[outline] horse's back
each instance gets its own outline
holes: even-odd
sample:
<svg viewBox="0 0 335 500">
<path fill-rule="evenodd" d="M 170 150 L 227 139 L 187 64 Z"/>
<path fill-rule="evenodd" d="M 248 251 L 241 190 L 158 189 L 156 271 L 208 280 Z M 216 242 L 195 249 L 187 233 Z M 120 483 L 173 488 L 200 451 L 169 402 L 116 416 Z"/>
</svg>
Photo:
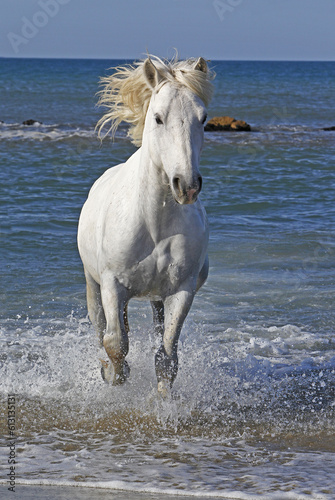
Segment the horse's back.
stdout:
<svg viewBox="0 0 335 500">
<path fill-rule="evenodd" d="M 95 181 L 90 190 L 88 196 L 88 198 L 96 192 L 96 191 L 101 189 L 105 185 L 111 186 L 110 185 L 110 183 L 113 182 L 113 178 L 123 166 L 125 164 L 119 164 L 108 169 Z"/>
</svg>

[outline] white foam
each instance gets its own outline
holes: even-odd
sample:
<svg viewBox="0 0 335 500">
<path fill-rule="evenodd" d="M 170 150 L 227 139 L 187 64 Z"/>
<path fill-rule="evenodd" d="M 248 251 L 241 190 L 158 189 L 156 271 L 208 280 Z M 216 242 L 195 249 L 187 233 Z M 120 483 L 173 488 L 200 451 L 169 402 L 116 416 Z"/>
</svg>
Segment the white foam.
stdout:
<svg viewBox="0 0 335 500">
<path fill-rule="evenodd" d="M 242 492 L 228 489 L 212 491 L 169 488 L 162 488 L 147 486 L 142 486 L 118 480 L 110 481 L 96 481 L 98 482 L 83 481 L 77 483 L 73 481 L 57 481 L 46 479 L 41 479 L 37 480 L 17 480 L 16 485 L 39 486 L 49 486 L 97 489 L 128 492 L 173 497 L 186 497 L 201 498 L 205 499 L 210 498 L 222 498 L 227 500 L 231 499 L 242 500 L 259 500 L 263 499 L 272 500 L 309 500 L 313 498 L 313 500 L 331 500 L 331 495 L 319 493 L 314 493 L 312 497 L 310 494 L 297 493 L 293 491 L 284 491 L 274 492 L 266 491 L 263 493 L 260 492 L 256 494 Z M 0 480 L 0 484 L 5 484 L 5 481 Z"/>
<path fill-rule="evenodd" d="M 96 138 L 96 134 L 94 130 L 95 129 L 87 130 L 77 128 L 63 129 L 49 127 L 37 126 L 32 126 L 12 127 L 8 129 L 0 130 L 0 139 L 5 140 L 32 140 L 41 141 L 45 140 L 58 141 L 75 138 Z"/>
<path fill-rule="evenodd" d="M 140 327 L 134 328 L 130 336 L 130 351 L 128 357 L 131 369 L 130 379 L 122 389 L 110 391 L 109 387 L 101 382 L 99 358 L 107 358 L 104 350 L 100 348 L 95 333 L 87 320 L 71 317 L 64 321 L 39 319 L 35 320 L 18 319 L 3 326 L 0 332 L 0 340 L 7 343 L 7 347 L 1 354 L 7 358 L 1 369 L 0 392 L 5 394 L 9 390 L 32 397 L 40 396 L 61 398 L 76 401 L 101 402 L 112 397 L 115 404 L 126 405 L 130 401 L 143 407 L 143 403 L 157 387 L 154 366 L 154 352 L 157 348 L 153 335 L 148 334 Z M 315 340 L 312 335 L 292 325 L 256 329 L 245 325 L 243 330 L 231 329 L 206 337 L 201 327 L 188 322 L 181 337 L 179 351 L 179 372 L 175 385 L 177 393 L 189 403 L 202 401 L 204 405 L 211 404 L 212 398 L 216 401 L 225 400 L 238 383 L 254 384 L 256 390 L 261 381 L 271 390 L 272 380 L 283 380 L 287 377 L 300 377 L 312 376 L 318 380 L 320 372 L 325 386 L 335 377 L 335 357 L 329 357 L 332 351 L 320 352 L 311 358 L 309 348 Z"/>
<path fill-rule="evenodd" d="M 68 124 L 67 125 L 53 124 L 43 124 L 38 122 L 32 125 L 25 125 L 17 123 L 4 123 L 0 124 L 0 140 L 27 140 L 42 141 L 46 140 L 53 141 L 60 141 L 79 138 L 82 139 L 93 139 L 98 141 L 97 134 L 94 127 L 85 128 L 75 127 Z M 124 139 L 126 135 L 124 127 L 120 127 L 116 135 L 116 139 Z"/>
<path fill-rule="evenodd" d="M 65 321 L 19 318 L 3 327 L 0 333 L 0 340 L 5 341 L 7 357 L 1 369 L 0 390 L 2 396 L 15 391 L 29 439 L 20 431 L 18 449 L 20 473 L 16 484 L 92 488 L 177 497 L 256 499 L 330 499 L 333 482 L 330 470 L 335 458 L 328 452 L 294 451 L 265 442 L 270 438 L 267 426 L 271 425 L 275 443 L 281 432 L 305 435 L 306 426 L 296 427 L 296 405 L 283 397 L 289 380 L 306 381 L 308 390 L 313 390 L 312 383 L 322 388 L 323 399 L 334 377 L 335 358 L 321 364 L 307 356 L 294 365 L 273 363 L 269 357 L 256 356 L 243 348 L 250 345 L 249 338 L 266 339 L 265 329 L 258 338 L 254 329 L 245 325 L 242 350 L 238 336 L 236 349 L 231 351 L 215 341 L 215 333 L 207 342 L 203 328 L 194 329 L 192 322 L 188 323 L 180 345 L 180 370 L 175 385 L 175 394 L 172 399 L 164 401 L 157 397 L 154 357 L 155 343 L 141 326 L 133 328 L 130 340 L 129 362 L 131 367 L 131 377 L 123 387 L 111 387 L 101 381 L 98 358 L 106 356 L 100 349 L 92 327 L 85 319 L 71 315 Z M 288 338 L 296 336 L 304 337 L 302 330 L 292 326 L 270 328 L 268 334 L 275 340 L 282 334 Z M 293 417 L 285 414 L 281 421 L 277 418 L 281 399 L 291 404 Z M 313 423 L 312 434 L 327 432 L 320 417 Z M 262 403 L 265 410 L 263 432 L 261 412 L 257 409 Z M 0 451 L 5 461 L 7 451 L 4 446 Z M 39 401 L 44 410 L 38 414 Z M 94 418 L 100 422 L 95 428 Z"/>
</svg>

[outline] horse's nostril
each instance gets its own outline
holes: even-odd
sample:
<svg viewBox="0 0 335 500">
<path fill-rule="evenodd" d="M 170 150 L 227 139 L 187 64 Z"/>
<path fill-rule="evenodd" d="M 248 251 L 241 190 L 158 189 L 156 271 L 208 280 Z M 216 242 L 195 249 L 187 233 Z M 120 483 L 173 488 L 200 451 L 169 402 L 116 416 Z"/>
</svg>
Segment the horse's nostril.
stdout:
<svg viewBox="0 0 335 500">
<path fill-rule="evenodd" d="M 198 182 L 199 186 L 198 190 L 199 194 L 202 188 L 202 177 L 201 174 L 198 178 Z"/>
<path fill-rule="evenodd" d="M 176 192 L 181 194 L 182 192 L 181 186 L 181 182 L 179 177 L 174 177 L 172 183 L 173 181 L 173 187 Z"/>
<path fill-rule="evenodd" d="M 202 186 L 202 177 L 200 174 L 195 177 L 187 184 L 184 177 L 180 175 L 173 177 L 172 182 L 172 188 L 179 201 L 185 199 L 189 203 L 193 203 L 196 199 L 201 190 Z"/>
</svg>

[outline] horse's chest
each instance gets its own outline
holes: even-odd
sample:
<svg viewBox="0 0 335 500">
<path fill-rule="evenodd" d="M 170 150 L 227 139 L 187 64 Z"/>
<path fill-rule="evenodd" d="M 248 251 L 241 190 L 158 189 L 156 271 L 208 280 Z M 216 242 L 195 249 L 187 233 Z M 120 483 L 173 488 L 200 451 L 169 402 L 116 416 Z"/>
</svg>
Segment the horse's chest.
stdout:
<svg viewBox="0 0 335 500">
<path fill-rule="evenodd" d="M 167 295 L 176 291 L 181 283 L 187 279 L 197 275 L 199 271 L 192 257 L 191 252 L 187 252 L 187 245 L 182 241 L 173 239 L 161 242 L 153 248 L 151 252 L 132 266 L 126 274 L 125 277 L 127 288 L 132 290 L 132 294 L 139 296 L 147 295 L 158 296 Z"/>
</svg>

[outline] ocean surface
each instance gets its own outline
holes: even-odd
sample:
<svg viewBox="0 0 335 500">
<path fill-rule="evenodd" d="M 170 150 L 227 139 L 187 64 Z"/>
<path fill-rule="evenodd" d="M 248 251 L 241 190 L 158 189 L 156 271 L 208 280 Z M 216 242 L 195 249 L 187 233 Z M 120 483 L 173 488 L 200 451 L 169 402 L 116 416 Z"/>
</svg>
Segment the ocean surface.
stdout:
<svg viewBox="0 0 335 500">
<path fill-rule="evenodd" d="M 15 491 L 23 498 L 85 498 L 150 499 L 171 498 L 300 499 L 335 499 L 335 318 L 334 313 L 335 261 L 335 132 L 322 130 L 335 124 L 335 62 L 210 62 L 216 74 L 215 96 L 209 108 L 209 116 L 228 115 L 249 122 L 252 132 L 207 133 L 200 167 L 204 182 L 201 197 L 208 214 L 210 229 L 210 274 L 207 282 L 198 294 L 183 329 L 179 345 L 180 368 L 171 399 L 163 401 L 157 396 L 153 351 L 155 347 L 149 304 L 133 300 L 130 305 L 130 378 L 123 387 L 110 387 L 101 380 L 99 359 L 103 354 L 87 317 L 84 276 L 76 245 L 77 220 L 91 184 L 109 167 L 124 161 L 135 151 L 126 134 L 126 127 L 120 126 L 114 142 L 108 137 L 101 145 L 93 129 L 103 110 L 96 107 L 99 77 L 108 74 L 108 68 L 125 61 L 0 59 L 0 217 L 1 268 L 0 351 L 1 464 L 0 497 L 14 498 L 9 488 L 10 459 L 15 459 Z M 31 126 L 21 125 L 27 118 L 41 122 Z"/>
</svg>

